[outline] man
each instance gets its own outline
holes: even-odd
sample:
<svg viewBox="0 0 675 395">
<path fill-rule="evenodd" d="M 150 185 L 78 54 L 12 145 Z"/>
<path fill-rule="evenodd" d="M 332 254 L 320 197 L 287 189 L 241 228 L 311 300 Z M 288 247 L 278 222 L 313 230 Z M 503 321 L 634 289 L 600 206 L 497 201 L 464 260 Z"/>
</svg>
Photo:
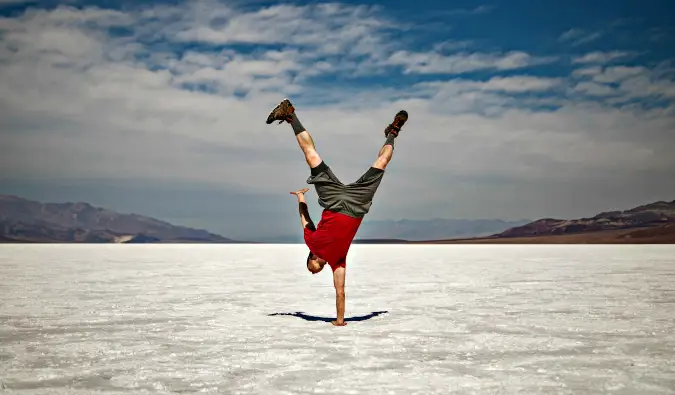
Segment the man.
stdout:
<svg viewBox="0 0 675 395">
<path fill-rule="evenodd" d="M 328 165 L 324 163 L 317 152 L 311 136 L 301 124 L 290 101 L 286 98 L 269 114 L 266 123 L 270 124 L 275 121 L 288 122 L 294 131 L 297 141 L 312 172 L 306 183 L 315 185 L 320 206 L 324 208 L 321 219 L 316 227 L 311 220 L 304 195 L 309 190 L 305 188 L 291 193 L 297 197 L 301 222 L 304 232 L 304 240 L 310 251 L 306 263 L 307 269 L 314 274 L 320 272 L 327 262 L 331 268 L 336 292 L 336 301 L 337 319 L 331 323 L 336 326 L 344 326 L 345 300 L 344 289 L 347 253 L 364 216 L 368 213 L 375 193 L 381 181 L 386 167 L 392 158 L 395 139 L 408 118 L 407 111 L 398 111 L 393 122 L 384 129 L 386 140 L 376 160 L 363 176 L 353 183 L 345 185 L 337 178 Z"/>
</svg>

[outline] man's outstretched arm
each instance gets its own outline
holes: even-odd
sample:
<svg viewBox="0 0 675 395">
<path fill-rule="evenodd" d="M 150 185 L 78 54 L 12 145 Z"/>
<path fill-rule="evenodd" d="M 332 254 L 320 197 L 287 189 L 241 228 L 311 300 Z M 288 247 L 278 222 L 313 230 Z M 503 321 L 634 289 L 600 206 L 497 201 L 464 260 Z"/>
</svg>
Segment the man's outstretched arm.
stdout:
<svg viewBox="0 0 675 395">
<path fill-rule="evenodd" d="M 338 267 L 333 274 L 335 290 L 336 290 L 336 303 L 337 319 L 331 323 L 336 326 L 343 326 L 347 324 L 344 320 L 345 310 L 345 292 L 344 288 L 345 284 L 345 277 L 346 271 L 345 267 Z"/>
<path fill-rule="evenodd" d="M 309 189 L 304 187 L 303 189 L 290 193 L 297 196 L 299 207 L 299 211 L 301 222 L 303 229 L 307 228 L 313 231 L 317 229 L 316 228 L 309 214 L 308 207 L 305 200 L 304 195 Z"/>
</svg>

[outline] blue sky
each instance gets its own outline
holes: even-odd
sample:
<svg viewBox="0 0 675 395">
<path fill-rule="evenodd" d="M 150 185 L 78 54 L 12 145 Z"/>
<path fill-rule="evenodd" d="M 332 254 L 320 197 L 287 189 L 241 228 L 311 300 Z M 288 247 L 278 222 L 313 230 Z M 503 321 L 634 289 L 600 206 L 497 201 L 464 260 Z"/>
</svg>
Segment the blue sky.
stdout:
<svg viewBox="0 0 675 395">
<path fill-rule="evenodd" d="M 283 97 L 289 96 L 298 107 L 298 115 L 315 138 L 320 153 L 344 181 L 355 179 L 371 164 L 382 141 L 382 129 L 402 107 L 411 114 L 369 218 L 376 219 L 573 217 L 629 207 L 655 200 L 675 198 L 675 136 L 674 6 L 665 1 L 570 1 L 340 2 L 199 1 L 195 2 L 32 1 L 0 0 L 0 163 L 3 168 L 0 191 L 41 200 L 82 200 L 114 209 L 148 214 L 177 223 L 206 228 L 229 237 L 254 239 L 298 232 L 297 211 L 287 192 L 304 186 L 308 171 L 289 127 L 263 124 L 268 111 Z M 312 215 L 320 215 L 318 205 L 313 204 Z"/>
</svg>

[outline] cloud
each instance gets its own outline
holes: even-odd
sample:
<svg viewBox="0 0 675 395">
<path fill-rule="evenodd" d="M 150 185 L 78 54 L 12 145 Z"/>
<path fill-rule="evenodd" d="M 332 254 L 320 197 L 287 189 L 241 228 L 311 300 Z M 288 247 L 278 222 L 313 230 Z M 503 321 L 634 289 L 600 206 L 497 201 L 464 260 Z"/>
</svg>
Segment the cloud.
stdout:
<svg viewBox="0 0 675 395">
<path fill-rule="evenodd" d="M 592 80 L 587 82 L 583 82 L 576 85 L 575 90 L 598 96 L 604 96 L 614 94 L 620 95 L 620 100 L 627 101 L 637 98 L 670 99 L 675 98 L 675 86 L 673 81 L 667 77 L 669 70 L 657 71 L 641 66 L 614 66 L 602 68 L 598 67 L 586 68 L 575 70 L 573 75 L 578 78 Z"/>
<path fill-rule="evenodd" d="M 598 66 L 594 66 L 592 67 L 588 67 L 577 69 L 572 72 L 572 75 L 576 77 L 585 77 L 594 76 L 599 74 L 602 73 L 602 67 Z"/>
<path fill-rule="evenodd" d="M 405 27 L 398 26 L 383 16 L 379 6 L 352 6 L 335 3 L 312 4 L 301 6 L 283 4 L 252 10 L 241 10 L 213 1 L 182 4 L 178 13 L 175 8 L 160 7 L 160 11 L 144 12 L 139 23 L 149 26 L 138 35 L 141 41 L 159 36 L 168 41 L 180 45 L 235 46 L 254 45 L 262 51 L 271 49 L 293 54 L 296 61 L 302 64 L 305 71 L 299 78 L 310 76 L 314 73 L 325 73 L 337 71 L 350 72 L 354 75 L 377 73 L 376 60 L 385 58 L 396 45 L 388 36 L 389 31 L 402 31 Z M 157 14 L 168 14 L 173 22 L 168 25 L 153 16 Z"/>
<path fill-rule="evenodd" d="M 480 85 L 483 90 L 494 90 L 510 92 L 517 92 L 540 91 L 548 90 L 561 84 L 562 80 L 558 78 L 546 78 L 526 76 L 517 76 L 513 77 L 494 77 L 485 83 Z"/>
<path fill-rule="evenodd" d="M 460 49 L 464 49 L 473 45 L 474 43 L 470 40 L 447 40 L 434 44 L 433 49 L 438 52 L 449 51 L 455 51 Z"/>
<path fill-rule="evenodd" d="M 166 37 L 180 41 L 213 43 L 218 44 L 243 43 L 268 44 L 285 44 L 291 42 L 296 46 L 313 47 L 324 53 L 340 54 L 357 52 L 364 49 L 360 45 L 380 29 L 387 26 L 387 20 L 375 19 L 380 7 L 368 6 L 349 6 L 336 3 L 303 6 L 285 5 L 278 5 L 249 12 L 242 12 L 228 8 L 214 10 L 210 7 L 208 12 L 198 13 L 190 18 L 182 29 L 173 36 Z M 331 32 L 335 37 L 331 40 L 326 40 L 325 32 Z"/>
<path fill-rule="evenodd" d="M 580 37 L 584 35 L 584 31 L 580 29 L 573 28 L 567 31 L 566 31 L 560 35 L 559 40 L 562 41 L 567 41 L 575 39 Z"/>
<path fill-rule="evenodd" d="M 635 75 L 622 80 L 619 88 L 632 98 L 647 98 L 649 97 L 663 99 L 675 99 L 675 83 L 672 81 L 661 81 L 655 80 L 648 75 Z"/>
<path fill-rule="evenodd" d="M 620 82 L 628 78 L 639 75 L 649 74 L 650 72 L 647 68 L 643 67 L 613 66 L 615 67 L 608 67 L 603 70 L 595 75 L 594 74 L 593 80 L 597 82 L 608 83 L 613 83 Z"/>
<path fill-rule="evenodd" d="M 464 93 L 469 93 L 475 97 L 479 97 L 483 93 L 491 94 L 496 93 L 506 93 L 541 92 L 549 90 L 561 85 L 562 80 L 555 78 L 546 78 L 527 76 L 513 76 L 509 77 L 494 77 L 484 81 L 475 81 L 463 79 L 458 79 L 442 81 L 423 82 L 415 86 L 421 89 L 427 89 L 431 88 L 435 94 L 444 93 L 453 95 Z"/>
<path fill-rule="evenodd" d="M 648 39 L 653 42 L 660 42 L 666 39 L 672 35 L 674 30 L 672 26 L 666 27 L 658 26 L 660 27 L 651 27 L 648 31 Z"/>
<path fill-rule="evenodd" d="M 617 94 L 617 90 L 613 88 L 606 85 L 600 84 L 593 82 L 581 82 L 574 87 L 574 90 L 581 93 L 592 96 L 611 96 Z"/>
<path fill-rule="evenodd" d="M 579 57 L 574 58 L 572 62 L 576 64 L 594 63 L 598 63 L 602 64 L 611 62 L 615 60 L 628 57 L 633 56 L 633 52 L 621 51 L 612 51 L 608 52 L 596 51 L 595 52 L 591 52 Z"/>
<path fill-rule="evenodd" d="M 604 33 L 599 31 L 592 32 L 584 29 L 573 28 L 562 33 L 559 37 L 559 41 L 571 43 L 571 45 L 576 46 L 589 43 L 598 39 L 603 36 Z"/>
<path fill-rule="evenodd" d="M 480 53 L 476 52 L 470 53 L 466 52 L 448 55 L 441 55 L 437 53 L 417 53 L 402 50 L 394 53 L 384 62 L 385 64 L 402 66 L 405 73 L 438 74 L 459 74 L 479 70 L 513 70 L 555 61 L 556 57 L 536 57 L 521 51 L 512 51 L 505 53 Z"/>
<path fill-rule="evenodd" d="M 187 189 L 226 190 L 263 196 L 283 196 L 303 184 L 309 172 L 288 125 L 264 125 L 268 112 L 283 97 L 290 96 L 304 125 L 312 132 L 320 154 L 344 181 L 355 180 L 371 165 L 383 141 L 382 131 L 399 108 L 407 109 L 411 117 L 396 144 L 395 156 L 372 211 L 374 218 L 477 216 L 535 216 L 532 207 L 574 210 L 574 205 L 610 190 L 622 192 L 611 196 L 646 198 L 668 187 L 648 180 L 675 173 L 674 143 L 673 80 L 669 65 L 598 65 L 561 73 L 562 67 L 536 68 L 554 61 L 556 57 L 510 48 L 487 51 L 468 46 L 455 54 L 448 38 L 424 43 L 429 53 L 414 41 L 391 41 L 391 35 L 401 33 L 393 16 L 376 8 L 343 4 L 238 8 L 233 5 L 202 1 L 159 6 L 139 5 L 122 11 L 88 6 L 29 10 L 13 17 L 0 18 L 0 162 L 5 178 L 24 180 L 96 180 L 100 183 L 153 181 Z M 243 201 L 236 211 L 256 212 Z M 412 190 L 424 191 L 424 196 L 408 194 Z M 625 185 L 641 186 L 624 192 Z"/>
<path fill-rule="evenodd" d="M 481 5 L 471 9 L 459 9 L 443 10 L 435 11 L 434 14 L 439 15 L 447 16 L 462 15 L 478 15 L 487 13 L 493 10 L 496 7 L 493 5 Z"/>
</svg>

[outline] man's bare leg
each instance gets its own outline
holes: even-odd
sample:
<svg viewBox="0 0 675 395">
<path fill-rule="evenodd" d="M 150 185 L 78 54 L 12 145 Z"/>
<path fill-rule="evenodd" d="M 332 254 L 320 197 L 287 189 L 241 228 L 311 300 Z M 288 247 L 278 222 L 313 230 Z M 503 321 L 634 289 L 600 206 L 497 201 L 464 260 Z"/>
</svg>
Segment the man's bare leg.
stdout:
<svg viewBox="0 0 675 395">
<path fill-rule="evenodd" d="M 391 160 L 393 156 L 393 144 L 395 137 L 389 134 L 385 143 L 378 153 L 378 157 L 374 163 L 373 163 L 372 167 L 379 169 L 384 170 Z"/>
<path fill-rule="evenodd" d="M 386 141 L 378 153 L 378 157 L 372 166 L 373 167 L 379 169 L 384 170 L 391 160 L 393 156 L 394 144 L 395 139 L 408 118 L 408 115 L 406 111 L 399 111 L 396 115 L 393 122 L 385 130 Z"/>
<path fill-rule="evenodd" d="M 308 131 L 304 130 L 296 135 L 296 139 L 300 147 L 304 154 L 307 163 L 310 168 L 316 167 L 321 164 L 322 160 L 317 152 L 312 138 Z"/>
<path fill-rule="evenodd" d="M 300 122 L 294 110 L 290 115 L 287 122 L 291 124 L 291 126 L 294 131 L 298 143 L 305 156 L 306 161 L 310 168 L 313 168 L 319 165 L 322 161 L 316 150 L 316 148 L 313 139 L 309 133 Z"/>
<path fill-rule="evenodd" d="M 295 108 L 288 99 L 284 99 L 268 116 L 266 123 L 270 124 L 275 121 L 279 121 L 280 123 L 287 122 L 290 124 L 296 136 L 296 139 L 305 156 L 306 161 L 310 168 L 313 168 L 321 164 L 322 160 L 319 156 L 311 136 L 301 123 L 295 113 Z"/>
</svg>

